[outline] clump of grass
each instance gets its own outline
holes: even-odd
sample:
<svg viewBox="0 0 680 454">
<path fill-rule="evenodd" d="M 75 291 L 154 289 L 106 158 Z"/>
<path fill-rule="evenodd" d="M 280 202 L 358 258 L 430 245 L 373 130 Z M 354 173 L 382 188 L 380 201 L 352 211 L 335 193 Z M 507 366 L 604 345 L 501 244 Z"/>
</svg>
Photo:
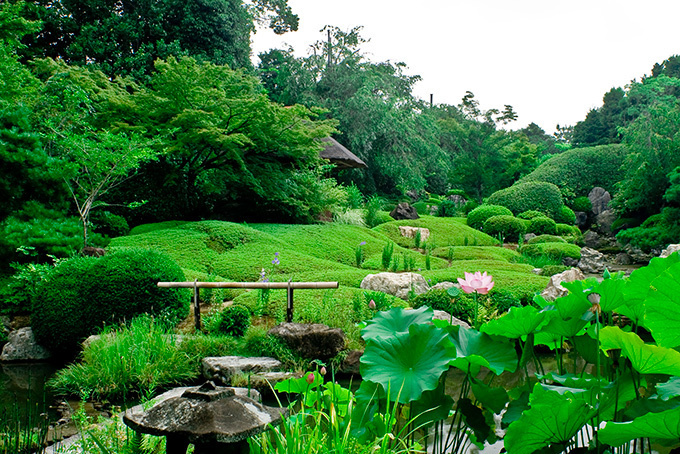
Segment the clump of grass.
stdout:
<svg viewBox="0 0 680 454">
<path fill-rule="evenodd" d="M 202 357 L 225 353 L 226 347 L 235 345 L 234 341 L 228 342 L 226 336 L 209 340 L 204 336 L 181 338 L 173 333 L 172 328 L 162 321 L 148 316 L 135 318 L 126 326 L 108 329 L 98 338 L 86 345 L 82 353 L 80 363 L 73 364 L 58 372 L 48 383 L 57 393 L 72 395 L 85 395 L 99 399 L 107 399 L 126 400 L 132 397 L 151 395 L 156 389 L 187 382 L 198 377 L 200 372 L 199 364 Z"/>
</svg>

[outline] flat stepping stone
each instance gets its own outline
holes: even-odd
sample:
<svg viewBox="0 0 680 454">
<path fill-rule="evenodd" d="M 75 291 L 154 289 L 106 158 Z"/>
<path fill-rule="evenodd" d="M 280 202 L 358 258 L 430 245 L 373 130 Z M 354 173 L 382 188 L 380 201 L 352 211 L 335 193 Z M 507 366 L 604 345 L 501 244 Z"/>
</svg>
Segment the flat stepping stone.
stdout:
<svg viewBox="0 0 680 454">
<path fill-rule="evenodd" d="M 280 371 L 282 365 L 280 361 L 269 357 L 252 357 L 230 356 L 223 357 L 207 357 L 202 360 L 202 371 L 204 378 L 226 385 L 230 385 L 235 375 L 256 374 L 266 372 Z"/>
</svg>

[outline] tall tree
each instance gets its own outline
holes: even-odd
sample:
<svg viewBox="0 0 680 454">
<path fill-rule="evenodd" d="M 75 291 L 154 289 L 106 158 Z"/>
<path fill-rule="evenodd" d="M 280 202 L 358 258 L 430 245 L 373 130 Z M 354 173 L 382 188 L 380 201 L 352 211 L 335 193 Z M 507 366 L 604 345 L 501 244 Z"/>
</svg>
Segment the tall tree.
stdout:
<svg viewBox="0 0 680 454">
<path fill-rule="evenodd" d="M 37 36 L 29 40 L 30 46 L 24 53 L 27 59 L 42 57 L 61 58 L 72 64 L 94 64 L 109 76 L 130 75 L 139 80 L 145 80 L 153 70 L 153 62 L 158 58 L 186 55 L 220 64 L 228 64 L 233 67 L 250 67 L 250 36 L 254 29 L 254 20 L 267 20 L 277 33 L 297 29 L 298 19 L 287 6 L 287 0 L 259 0 L 251 4 L 240 0 L 33 0 L 32 17 L 44 21 L 44 28 Z"/>
</svg>

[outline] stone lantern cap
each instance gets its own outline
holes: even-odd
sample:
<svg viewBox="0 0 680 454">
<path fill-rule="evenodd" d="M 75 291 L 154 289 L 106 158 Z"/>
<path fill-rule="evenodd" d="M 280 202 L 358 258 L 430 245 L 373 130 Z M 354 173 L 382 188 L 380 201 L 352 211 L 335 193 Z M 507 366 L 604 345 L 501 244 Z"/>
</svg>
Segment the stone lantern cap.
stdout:
<svg viewBox="0 0 680 454">
<path fill-rule="evenodd" d="M 239 442 L 263 431 L 270 425 L 278 424 L 287 413 L 286 409 L 265 406 L 247 397 L 237 394 L 233 388 L 216 386 L 211 382 L 207 382 L 201 386 L 187 389 L 179 396 L 170 398 L 154 405 L 147 410 L 139 406 L 127 410 L 123 418 L 126 425 L 139 432 L 160 436 L 165 436 L 197 445 L 212 443 L 227 444 Z"/>
</svg>

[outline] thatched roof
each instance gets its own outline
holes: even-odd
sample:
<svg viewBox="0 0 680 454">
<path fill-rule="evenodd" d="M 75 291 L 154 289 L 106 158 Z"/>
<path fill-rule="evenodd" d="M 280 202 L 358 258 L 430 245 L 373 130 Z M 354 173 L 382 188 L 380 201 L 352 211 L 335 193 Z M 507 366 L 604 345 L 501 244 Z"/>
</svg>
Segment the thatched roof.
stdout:
<svg viewBox="0 0 680 454">
<path fill-rule="evenodd" d="M 320 157 L 328 160 L 335 164 L 339 169 L 354 168 L 364 168 L 368 165 L 359 158 L 348 149 L 332 138 L 329 137 L 322 139 L 325 147 L 320 153 Z"/>
</svg>

